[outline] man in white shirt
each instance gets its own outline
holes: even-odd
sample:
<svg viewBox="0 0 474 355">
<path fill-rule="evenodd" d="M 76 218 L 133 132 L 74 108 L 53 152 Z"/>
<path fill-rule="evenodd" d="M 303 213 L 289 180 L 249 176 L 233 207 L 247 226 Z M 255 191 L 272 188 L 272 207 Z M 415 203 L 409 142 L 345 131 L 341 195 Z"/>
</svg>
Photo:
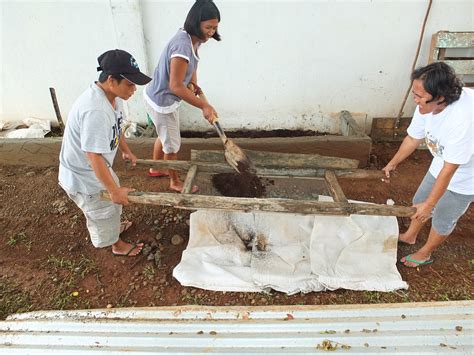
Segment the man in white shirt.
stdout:
<svg viewBox="0 0 474 355">
<path fill-rule="evenodd" d="M 418 234 L 425 223 L 432 217 L 432 223 L 427 242 L 416 252 L 399 260 L 407 267 L 415 267 L 431 264 L 433 260 L 431 254 L 453 231 L 459 218 L 463 215 L 474 200 L 474 90 L 464 87 L 451 67 L 441 61 L 415 70 L 412 74 L 412 90 L 417 107 L 410 125 L 407 130 L 407 135 L 394 157 L 383 169 L 388 179 L 391 172 L 421 144 L 425 141 L 434 158 L 412 201 L 417 210 L 407 231 L 399 236 L 400 241 L 409 244 L 415 244 Z"/>
<path fill-rule="evenodd" d="M 136 158 L 129 148 L 122 133 L 122 124 L 125 118 L 123 102 L 131 97 L 136 90 L 136 85 L 145 85 L 152 79 L 141 73 L 133 56 L 125 51 L 117 49 L 108 51 L 98 57 L 100 75 L 98 81 L 91 84 L 87 90 L 76 100 L 68 116 L 60 154 L 59 184 L 83 212 L 87 221 L 87 226 L 93 245 L 98 248 L 112 246 L 112 254 L 122 256 L 137 256 L 140 252 L 144 243 L 131 244 L 119 239 L 119 234 L 132 224 L 127 221 L 120 223 L 122 206 L 129 203 L 127 194 L 134 189 L 120 186 L 118 178 L 112 168 L 117 149 L 121 150 L 123 158 L 135 164 Z M 112 201 L 101 201 L 100 190 L 108 190 Z"/>
</svg>

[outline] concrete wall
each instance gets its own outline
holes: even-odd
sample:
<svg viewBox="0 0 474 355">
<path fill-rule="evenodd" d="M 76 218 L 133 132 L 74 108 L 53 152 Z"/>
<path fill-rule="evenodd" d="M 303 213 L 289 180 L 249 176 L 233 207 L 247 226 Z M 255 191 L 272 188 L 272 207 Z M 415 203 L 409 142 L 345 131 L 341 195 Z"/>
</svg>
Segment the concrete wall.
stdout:
<svg viewBox="0 0 474 355">
<path fill-rule="evenodd" d="M 344 109 L 353 112 L 357 122 L 368 129 L 372 117 L 396 115 L 409 82 L 408 78 L 428 0 L 358 1 L 246 1 L 216 0 L 223 16 L 220 26 L 223 42 L 212 41 L 203 46 L 200 53 L 199 82 L 220 114 L 223 127 L 231 129 L 316 129 L 322 131 L 338 131 L 333 114 Z M 131 51 L 144 71 L 151 73 L 165 44 L 182 24 L 193 1 L 115 0 L 69 1 L 20 1 L 2 0 L 0 17 L 2 35 L 0 120 L 17 120 L 30 116 L 55 119 L 47 87 L 55 86 L 64 117 L 75 99 L 96 76 L 96 57 L 105 50 L 118 47 Z M 474 2 L 470 0 L 436 0 L 432 7 L 419 60 L 420 65 L 427 62 L 431 34 L 439 30 L 461 31 L 474 30 Z M 196 109 L 182 105 L 182 129 L 201 130 L 209 128 Z M 144 122 L 145 116 L 141 101 L 141 93 L 137 93 L 129 107 L 132 120 Z M 410 102 L 404 110 L 409 116 L 414 106 Z"/>
</svg>

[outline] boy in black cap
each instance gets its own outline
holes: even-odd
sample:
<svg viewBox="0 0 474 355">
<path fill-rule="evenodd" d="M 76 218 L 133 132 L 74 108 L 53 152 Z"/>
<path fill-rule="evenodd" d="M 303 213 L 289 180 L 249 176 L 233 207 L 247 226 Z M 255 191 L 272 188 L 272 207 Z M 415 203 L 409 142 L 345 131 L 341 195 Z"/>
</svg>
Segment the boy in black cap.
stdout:
<svg viewBox="0 0 474 355">
<path fill-rule="evenodd" d="M 69 113 L 60 153 L 59 184 L 83 212 L 87 221 L 87 226 L 93 245 L 99 248 L 111 246 L 113 255 L 135 256 L 140 253 L 144 243 L 132 244 L 122 241 L 119 237 L 120 233 L 129 228 L 132 222 L 120 222 L 122 206 L 129 203 L 127 195 L 134 189 L 126 187 L 120 187 L 118 178 L 112 169 L 112 166 L 118 147 L 122 153 L 123 158 L 131 161 L 135 166 L 136 158 L 129 148 L 122 134 L 122 124 L 124 119 L 123 100 L 129 99 L 136 90 L 136 85 L 145 85 L 152 79 L 141 72 L 133 56 L 125 51 L 117 49 L 108 51 L 98 57 L 99 66 L 96 70 L 101 71 L 98 82 L 94 82 L 76 101 Z M 99 200 L 99 192 L 105 189 L 110 193 L 112 202 Z"/>
</svg>

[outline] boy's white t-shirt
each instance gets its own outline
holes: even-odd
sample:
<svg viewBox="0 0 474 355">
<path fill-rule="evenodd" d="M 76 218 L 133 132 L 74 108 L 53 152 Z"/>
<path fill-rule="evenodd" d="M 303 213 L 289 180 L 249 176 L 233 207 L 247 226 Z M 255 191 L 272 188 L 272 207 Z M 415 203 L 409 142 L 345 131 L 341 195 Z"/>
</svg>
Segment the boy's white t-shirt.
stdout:
<svg viewBox="0 0 474 355">
<path fill-rule="evenodd" d="M 58 176 L 60 185 L 69 193 L 74 194 L 78 192 L 86 194 L 93 194 L 105 189 L 92 168 L 87 157 L 86 152 L 101 154 L 115 180 L 118 181 L 112 167 L 122 133 L 122 124 L 125 118 L 123 103 L 119 97 L 115 99 L 115 110 L 111 105 L 102 89 L 93 82 L 89 87 L 74 103 L 68 116 L 60 153 L 60 163 Z"/>
<path fill-rule="evenodd" d="M 466 195 L 474 195 L 474 90 L 464 87 L 459 100 L 449 105 L 441 112 L 437 114 L 421 114 L 417 105 L 411 124 L 407 130 L 408 135 L 416 139 L 425 139 L 426 144 L 434 158 L 428 171 L 436 178 L 443 167 L 445 161 L 449 163 L 461 165 L 456 171 L 449 184 L 447 189 L 454 192 Z"/>
</svg>

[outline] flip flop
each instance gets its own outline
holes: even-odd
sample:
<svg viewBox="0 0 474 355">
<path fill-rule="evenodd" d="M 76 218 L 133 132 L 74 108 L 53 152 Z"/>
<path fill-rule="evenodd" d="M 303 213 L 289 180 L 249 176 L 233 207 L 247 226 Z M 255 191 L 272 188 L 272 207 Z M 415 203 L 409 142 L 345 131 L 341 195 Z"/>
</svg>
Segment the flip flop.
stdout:
<svg viewBox="0 0 474 355">
<path fill-rule="evenodd" d="M 148 171 L 148 176 L 151 177 L 168 177 L 169 175 L 169 173 L 159 172 L 154 172 Z"/>
<path fill-rule="evenodd" d="M 405 267 L 414 268 L 416 267 L 428 265 L 433 263 L 434 261 L 434 259 L 430 257 L 428 260 L 424 261 L 419 261 L 412 258 L 410 253 L 410 255 L 405 256 L 405 261 L 402 261 L 400 260 Z M 415 264 L 415 266 L 412 266 L 406 265 L 406 262 L 410 262 Z"/>
<path fill-rule="evenodd" d="M 129 229 L 133 224 L 133 222 L 128 220 L 125 220 L 120 223 L 120 234 L 123 233 Z"/>
<path fill-rule="evenodd" d="M 129 250 L 125 253 L 116 253 L 112 251 L 112 254 L 115 256 L 127 256 L 134 257 L 139 255 L 142 251 L 143 245 L 144 245 L 143 243 L 135 244 L 136 243 L 132 244 Z M 134 255 L 130 255 L 130 253 L 138 247 L 142 247 L 141 248 L 138 253 Z"/>
<path fill-rule="evenodd" d="M 199 187 L 195 185 L 194 185 L 191 190 L 191 194 L 192 192 L 193 194 L 199 191 Z M 175 192 L 177 192 L 181 193 L 182 191 L 182 189 L 177 189 L 170 187 L 169 188 L 169 189 Z"/>
</svg>

